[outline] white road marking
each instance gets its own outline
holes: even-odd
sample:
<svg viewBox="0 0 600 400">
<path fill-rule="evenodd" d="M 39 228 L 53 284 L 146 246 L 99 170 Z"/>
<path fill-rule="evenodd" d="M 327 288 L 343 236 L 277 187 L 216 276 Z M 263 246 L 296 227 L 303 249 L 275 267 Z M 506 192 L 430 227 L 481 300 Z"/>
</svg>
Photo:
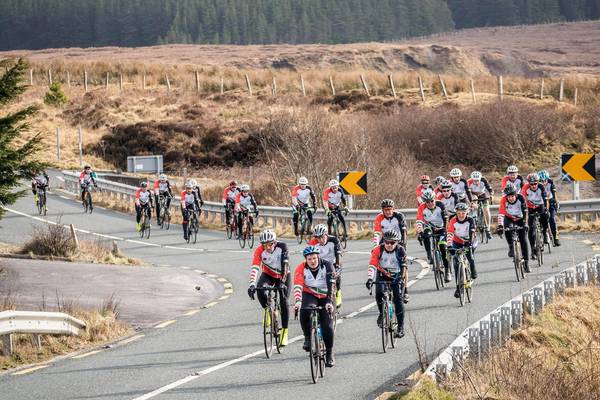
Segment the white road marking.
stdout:
<svg viewBox="0 0 600 400">
<path fill-rule="evenodd" d="M 194 309 L 196 310 L 191 310 L 183 314 L 183 315 L 187 316 L 191 316 L 199 312 L 200 311 L 202 310 L 199 309 Z"/>
<path fill-rule="evenodd" d="M 162 245 L 149 242 L 144 242 L 136 240 L 129 239 L 125 239 L 126 242 L 138 244 L 154 247 L 162 247 L 160 246 Z"/>
<path fill-rule="evenodd" d="M 207 304 L 202 308 L 209 308 L 214 306 L 218 304 L 217 302 L 211 302 Z"/>
<path fill-rule="evenodd" d="M 176 320 L 168 320 L 170 321 L 166 321 L 159 324 L 154 327 L 156 329 L 161 329 L 166 327 L 176 322 Z"/>
<path fill-rule="evenodd" d="M 233 290 L 231 289 L 226 289 L 224 292 L 224 294 L 229 294 L 233 293 Z"/>
<path fill-rule="evenodd" d="M 96 350 L 81 354 L 71 357 L 73 359 L 80 359 L 96 354 L 100 353 L 103 350 Z"/>
<path fill-rule="evenodd" d="M 41 369 L 49 367 L 51 365 L 41 365 L 37 366 L 12 373 L 11 375 L 16 376 L 20 375 L 24 375 Z"/>
<path fill-rule="evenodd" d="M 145 335 L 143 334 L 139 334 L 118 342 L 118 345 L 124 345 L 145 337 Z"/>
<path fill-rule="evenodd" d="M 229 297 L 229 295 L 224 295 L 218 298 L 219 301 L 228 299 Z"/>
</svg>

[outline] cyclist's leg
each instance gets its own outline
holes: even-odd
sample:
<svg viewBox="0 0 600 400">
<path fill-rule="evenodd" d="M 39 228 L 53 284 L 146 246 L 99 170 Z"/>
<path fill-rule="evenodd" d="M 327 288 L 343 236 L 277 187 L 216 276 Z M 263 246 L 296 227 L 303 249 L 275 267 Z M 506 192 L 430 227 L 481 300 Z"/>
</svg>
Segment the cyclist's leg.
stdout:
<svg viewBox="0 0 600 400">
<path fill-rule="evenodd" d="M 559 235 L 557 227 L 556 218 L 557 207 L 556 206 L 556 202 L 552 201 L 550 203 L 549 213 L 550 213 L 549 219 L 549 223 L 551 231 L 554 241 L 556 245 L 559 245 L 558 238 L 559 240 Z"/>
<path fill-rule="evenodd" d="M 547 236 L 549 225 L 549 218 L 544 207 L 540 207 L 540 208 L 542 212 L 540 216 L 540 221 L 542 226 L 543 238 L 545 245 L 547 241 Z"/>
<path fill-rule="evenodd" d="M 505 233 L 505 238 L 509 248 L 509 257 L 511 257 L 514 255 L 513 232 L 507 231 Z M 514 221 L 509 218 L 505 218 L 504 221 L 504 229 L 509 228 L 515 225 L 517 225 Z"/>
<path fill-rule="evenodd" d="M 383 301 L 383 285 L 381 285 L 377 284 L 376 286 L 375 284 L 375 297 L 379 313 L 378 324 L 380 321 L 380 319 L 382 315 Z M 384 280 L 384 278 L 380 275 L 382 274 L 377 273 L 377 276 L 375 280 L 380 282 Z"/>
<path fill-rule="evenodd" d="M 527 236 L 524 230 L 521 230 L 518 232 L 521 249 L 521 252 L 524 259 L 526 263 L 529 259 L 529 249 L 527 243 Z M 524 220 L 517 222 L 514 224 L 522 227 L 524 226 Z"/>
<path fill-rule="evenodd" d="M 305 340 L 303 348 L 304 350 L 309 351 L 310 341 L 310 334 L 311 326 L 310 315 L 310 311 L 301 309 L 299 313 L 300 324 L 304 335 Z M 302 296 L 302 302 L 301 307 L 306 308 L 318 305 L 318 299 L 314 296 L 303 291 Z"/>
<path fill-rule="evenodd" d="M 324 307 L 319 312 L 319 318 L 324 342 L 327 350 L 332 349 L 334 344 L 334 337 L 333 318 L 325 308 L 325 305 L 330 301 L 327 299 L 319 299 L 318 305 Z"/>
<path fill-rule="evenodd" d="M 309 227 L 311 227 L 313 223 L 313 212 L 309 207 L 306 211 L 308 220 L 309 222 Z"/>
<path fill-rule="evenodd" d="M 346 229 L 348 228 L 345 222 L 345 219 L 342 211 L 338 208 L 337 210 L 337 214 L 341 224 L 346 227 Z"/>
<path fill-rule="evenodd" d="M 432 264 L 433 262 L 432 252 L 430 240 L 431 234 L 432 234 L 430 230 L 424 230 L 421 235 L 426 252 L 427 257 L 429 264 Z"/>
<path fill-rule="evenodd" d="M 330 210 L 331 211 L 330 215 L 329 215 L 327 220 L 328 232 L 329 235 L 332 235 L 332 226 L 334 217 L 333 212 L 334 211 Z"/>
<path fill-rule="evenodd" d="M 477 277 L 477 273 L 475 264 L 474 255 L 472 251 L 470 249 L 466 254 L 468 262 L 469 262 L 471 275 L 472 279 L 476 279 Z"/>
<path fill-rule="evenodd" d="M 289 297 L 290 289 L 292 286 L 292 281 L 291 274 L 289 274 L 284 282 L 284 289 L 280 293 L 281 314 L 282 324 L 282 328 L 287 329 L 289 321 Z"/>
<path fill-rule="evenodd" d="M 85 191 L 86 191 L 85 187 L 81 187 L 80 189 L 81 195 L 81 201 L 84 202 L 85 198 L 84 200 Z"/>
<path fill-rule="evenodd" d="M 259 288 L 266 286 L 271 286 L 275 284 L 274 279 L 273 279 L 268 275 L 262 272 L 258 280 L 256 287 Z M 267 303 L 267 295 L 265 291 L 257 291 L 256 293 L 258 301 L 264 310 L 265 307 L 266 309 Z"/>
<path fill-rule="evenodd" d="M 536 224 L 534 224 L 534 220 L 533 213 L 532 211 L 535 211 L 535 209 L 531 209 L 528 211 L 530 211 L 528 215 L 528 220 L 529 230 L 528 235 L 530 247 L 531 248 L 533 252 L 535 248 L 535 234 Z"/>
<path fill-rule="evenodd" d="M 136 223 L 139 224 L 141 220 L 142 211 L 142 207 L 141 206 L 136 204 L 135 208 L 136 214 Z"/>
<path fill-rule="evenodd" d="M 156 213 L 157 223 L 160 222 L 160 203 L 159 198 L 161 197 L 157 194 L 156 193 L 154 197 L 155 199 L 156 209 Z"/>
<path fill-rule="evenodd" d="M 238 235 L 242 236 L 242 228 L 244 215 L 245 213 L 240 211 L 240 212 L 237 213 L 237 223 Z"/>
<path fill-rule="evenodd" d="M 298 228 L 299 212 L 297 207 L 294 207 L 293 210 L 293 216 L 292 214 L 293 224 L 294 233 L 297 237 L 298 233 Z"/>
<path fill-rule="evenodd" d="M 184 238 L 186 241 L 188 236 L 187 227 L 189 219 L 189 210 L 186 208 L 182 208 L 181 211 L 183 220 L 182 225 L 184 234 Z"/>
<path fill-rule="evenodd" d="M 445 237 L 441 237 L 438 245 L 439 247 L 440 253 L 444 267 L 444 271 L 447 279 L 450 277 L 450 269 L 447 252 L 447 247 L 445 239 Z"/>
<path fill-rule="evenodd" d="M 401 289 L 403 285 L 399 282 L 395 282 L 392 286 L 392 288 L 394 299 L 393 297 L 395 312 L 398 322 L 398 328 L 399 330 L 403 329 L 404 325 L 404 303 L 402 300 L 402 296 Z"/>
<path fill-rule="evenodd" d="M 150 207 L 150 204 L 148 204 L 144 207 L 147 209 L 148 217 L 150 219 L 151 219 L 152 213 L 152 207 Z"/>
<path fill-rule="evenodd" d="M 226 201 L 225 213 L 226 225 L 229 225 L 231 221 L 231 211 L 230 202 L 231 201 L 227 200 Z"/>
</svg>

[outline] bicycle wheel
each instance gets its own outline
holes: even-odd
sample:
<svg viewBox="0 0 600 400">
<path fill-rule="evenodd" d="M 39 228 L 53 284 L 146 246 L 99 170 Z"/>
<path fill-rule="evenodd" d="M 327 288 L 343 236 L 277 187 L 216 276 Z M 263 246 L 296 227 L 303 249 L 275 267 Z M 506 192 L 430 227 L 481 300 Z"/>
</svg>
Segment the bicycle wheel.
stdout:
<svg viewBox="0 0 600 400">
<path fill-rule="evenodd" d="M 280 306 L 277 302 L 271 321 L 272 321 L 272 332 L 274 336 L 275 340 L 275 346 L 278 353 L 280 354 L 282 349 L 281 344 L 281 338 L 280 334 L 281 330 L 281 315 Z"/>
<path fill-rule="evenodd" d="M 226 235 L 227 239 L 231 239 L 233 235 L 233 230 L 231 224 L 230 222 L 230 224 L 226 224 Z"/>
<path fill-rule="evenodd" d="M 247 226 L 247 238 L 248 246 L 249 248 L 253 248 L 254 244 L 254 239 L 253 224 L 249 222 Z"/>
<path fill-rule="evenodd" d="M 388 313 L 392 314 L 390 317 L 390 321 L 388 329 L 389 339 L 392 348 L 395 348 L 396 341 L 395 332 L 397 328 L 398 323 L 397 322 L 397 318 L 395 314 L 393 311 L 393 307 L 388 308 Z"/>
<path fill-rule="evenodd" d="M 199 225 L 198 220 L 196 216 L 194 216 L 193 221 L 192 227 L 193 231 L 193 243 L 196 244 L 197 242 L 197 236 L 199 229 Z"/>
<path fill-rule="evenodd" d="M 273 318 L 272 313 L 272 309 L 268 306 L 264 313 L 263 320 L 263 330 L 264 346 L 266 357 L 270 358 L 272 354 L 274 345 L 274 339 L 272 329 L 272 322 Z"/>
<path fill-rule="evenodd" d="M 244 224 L 242 227 L 242 231 L 241 235 L 238 235 L 238 240 L 241 248 L 244 248 L 246 243 L 246 230 Z"/>
<path fill-rule="evenodd" d="M 345 224 L 337 222 L 339 223 L 336 224 L 337 234 L 338 238 L 343 249 L 346 249 L 347 243 L 347 233 Z"/>
<path fill-rule="evenodd" d="M 151 229 L 151 225 L 150 218 L 147 218 L 146 221 L 146 238 L 149 239 L 150 237 Z"/>
<path fill-rule="evenodd" d="M 436 288 L 436 290 L 440 290 L 441 287 L 443 287 L 443 279 L 440 275 L 439 272 L 440 266 L 438 257 L 438 253 L 437 249 L 434 253 L 433 262 L 433 267 L 434 277 Z"/>
<path fill-rule="evenodd" d="M 45 210 L 45 206 L 46 198 L 44 193 L 40 193 L 39 195 L 38 202 L 38 213 L 41 215 L 46 215 Z"/>
<path fill-rule="evenodd" d="M 517 282 L 524 278 L 522 269 L 522 265 L 521 254 L 520 245 L 518 241 L 515 241 L 513 245 L 514 248 L 513 253 L 513 262 L 517 279 Z"/>
<path fill-rule="evenodd" d="M 319 374 L 322 379 L 324 377 L 325 365 L 325 358 L 326 356 L 325 351 L 325 347 L 323 339 L 319 336 Z"/>
<path fill-rule="evenodd" d="M 89 212 L 91 214 L 93 210 L 93 206 L 91 193 L 88 190 L 86 199 L 88 204 L 87 205 L 87 209 Z"/>
<path fill-rule="evenodd" d="M 544 247 L 539 221 L 536 225 L 535 240 L 536 238 L 535 253 L 536 251 L 537 261 L 538 267 L 541 267 L 543 263 L 543 245 Z"/>
<path fill-rule="evenodd" d="M 465 296 L 465 266 L 462 257 L 462 255 L 459 259 L 459 275 L 460 273 L 459 282 L 459 296 L 460 306 L 464 306 L 466 301 Z"/>
<path fill-rule="evenodd" d="M 317 330 L 314 326 L 311 330 L 310 341 L 309 362 L 310 360 L 311 375 L 313 383 L 317 383 L 319 376 L 318 370 L 319 368 L 319 361 L 320 355 L 319 342 Z"/>
<path fill-rule="evenodd" d="M 87 213 L 88 211 L 88 202 L 87 200 L 88 194 L 87 190 L 84 194 L 83 199 L 83 205 L 84 213 Z"/>
<path fill-rule="evenodd" d="M 303 238 L 305 225 L 305 219 L 304 214 L 301 210 L 298 223 L 296 239 L 299 245 L 303 242 Z"/>
<path fill-rule="evenodd" d="M 470 267 L 469 265 L 465 265 L 465 271 L 466 281 L 465 286 L 466 298 L 469 303 L 473 302 L 472 301 L 472 286 L 473 282 L 471 278 Z"/>
<path fill-rule="evenodd" d="M 388 346 L 388 331 L 390 322 L 389 319 L 389 315 L 388 304 L 385 300 L 382 305 L 382 317 L 381 332 L 382 344 L 383 352 L 386 353 Z"/>
<path fill-rule="evenodd" d="M 165 226 L 165 229 L 168 230 L 170 229 L 171 216 L 169 211 L 168 208 L 165 208 L 165 211 L 162 222 L 162 226 Z"/>
</svg>

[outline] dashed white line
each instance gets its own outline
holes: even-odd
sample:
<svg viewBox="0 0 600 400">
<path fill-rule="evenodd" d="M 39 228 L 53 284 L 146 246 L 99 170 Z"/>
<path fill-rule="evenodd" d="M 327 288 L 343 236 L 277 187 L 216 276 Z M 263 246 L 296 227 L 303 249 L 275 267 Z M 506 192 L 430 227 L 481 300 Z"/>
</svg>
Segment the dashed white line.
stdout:
<svg viewBox="0 0 600 400">
<path fill-rule="evenodd" d="M 168 320 L 170 321 L 166 321 L 159 324 L 154 327 L 156 329 L 161 329 L 166 327 L 176 322 L 176 320 Z"/>
<path fill-rule="evenodd" d="M 124 345 L 132 342 L 142 338 L 146 335 L 143 334 L 139 334 L 118 342 L 118 345 Z"/>
<path fill-rule="evenodd" d="M 214 306 L 218 304 L 217 302 L 211 302 L 207 304 L 203 307 L 205 308 L 209 308 Z"/>
<path fill-rule="evenodd" d="M 51 365 L 41 365 L 22 370 L 16 372 L 11 374 L 11 375 L 15 376 L 24 375 L 41 369 L 49 367 Z"/>
<path fill-rule="evenodd" d="M 73 359 L 80 359 L 93 355 L 100 353 L 103 350 L 96 350 L 81 354 L 71 357 Z"/>
</svg>

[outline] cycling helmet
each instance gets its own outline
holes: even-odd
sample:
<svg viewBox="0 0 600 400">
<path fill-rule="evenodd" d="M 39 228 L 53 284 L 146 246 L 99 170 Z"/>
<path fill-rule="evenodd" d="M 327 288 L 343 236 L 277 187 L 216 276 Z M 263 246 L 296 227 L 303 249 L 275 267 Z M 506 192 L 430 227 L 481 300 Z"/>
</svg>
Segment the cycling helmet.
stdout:
<svg viewBox="0 0 600 400">
<path fill-rule="evenodd" d="M 249 185 L 245 184 L 244 184 L 240 186 L 240 190 L 243 191 L 249 191 L 250 189 Z"/>
<path fill-rule="evenodd" d="M 427 175 L 422 175 L 421 179 L 421 183 L 426 184 L 424 183 L 429 183 L 430 181 L 430 177 Z"/>
<path fill-rule="evenodd" d="M 438 185 L 442 184 L 446 179 L 443 176 L 439 176 L 435 178 L 435 184 Z"/>
<path fill-rule="evenodd" d="M 159 175 L 159 180 L 164 181 L 168 180 L 167 179 L 167 175 L 163 173 Z"/>
<path fill-rule="evenodd" d="M 450 177 L 458 177 L 462 176 L 462 171 L 458 168 L 453 168 L 450 172 Z"/>
<path fill-rule="evenodd" d="M 507 169 L 507 174 L 516 173 L 518 173 L 518 167 L 514 165 L 510 165 Z"/>
<path fill-rule="evenodd" d="M 260 243 L 265 243 L 272 242 L 276 240 L 276 233 L 268 229 L 261 233 L 259 239 Z"/>
<path fill-rule="evenodd" d="M 188 189 L 188 188 L 191 189 L 193 188 L 193 186 L 189 180 L 187 183 L 186 181 L 185 188 Z"/>
<path fill-rule="evenodd" d="M 517 191 L 514 185 L 508 182 L 503 191 L 505 195 L 516 195 L 517 193 Z"/>
<path fill-rule="evenodd" d="M 424 190 L 421 195 L 421 199 L 425 202 L 429 202 L 434 200 L 434 193 L 430 190 Z"/>
<path fill-rule="evenodd" d="M 144 182 L 141 182 L 140 186 L 143 188 L 147 188 L 148 184 L 146 181 L 142 181 Z"/>
<path fill-rule="evenodd" d="M 527 176 L 528 183 L 538 183 L 539 181 L 539 175 L 536 173 L 532 173 Z"/>
<path fill-rule="evenodd" d="M 481 172 L 477 171 L 473 171 L 471 174 L 471 179 L 476 180 L 481 180 L 482 176 Z"/>
<path fill-rule="evenodd" d="M 381 201 L 381 206 L 382 210 L 384 208 L 394 207 L 395 205 L 394 201 L 391 199 L 385 199 Z"/>
<path fill-rule="evenodd" d="M 546 170 L 542 170 L 538 172 L 539 178 L 540 180 L 545 181 L 549 179 L 550 177 L 549 172 Z"/>
<path fill-rule="evenodd" d="M 320 252 L 320 251 L 319 247 L 315 246 L 307 246 L 303 251 L 303 255 L 305 258 L 309 255 L 313 254 L 317 254 L 317 256 Z"/>
<path fill-rule="evenodd" d="M 303 176 L 298 179 L 298 184 L 301 185 L 307 185 L 308 183 L 308 179 L 305 177 Z"/>
<path fill-rule="evenodd" d="M 401 240 L 401 236 L 399 232 L 396 230 L 392 230 L 384 233 L 383 238 L 384 241 L 393 241 L 398 242 Z"/>
<path fill-rule="evenodd" d="M 90 165 L 86 165 L 85 164 L 84 169 L 91 169 L 91 166 Z"/>
<path fill-rule="evenodd" d="M 339 186 L 339 181 L 335 179 L 331 179 L 329 183 L 329 187 Z"/>
<path fill-rule="evenodd" d="M 328 233 L 327 228 L 324 224 L 319 224 L 313 229 L 312 233 L 312 236 L 316 237 L 320 237 Z"/>
<path fill-rule="evenodd" d="M 196 180 L 194 179 L 190 179 L 189 182 L 194 187 L 198 186 L 198 184 Z"/>
<path fill-rule="evenodd" d="M 441 189 L 443 190 L 452 189 L 452 185 L 449 181 L 445 180 L 441 183 Z"/>
<path fill-rule="evenodd" d="M 455 211 L 457 212 L 461 211 L 462 212 L 466 212 L 468 210 L 468 206 L 464 203 L 458 203 L 455 207 Z"/>
<path fill-rule="evenodd" d="M 230 186 L 237 186 L 237 182 L 234 180 L 230 182 L 229 185 Z"/>
</svg>

